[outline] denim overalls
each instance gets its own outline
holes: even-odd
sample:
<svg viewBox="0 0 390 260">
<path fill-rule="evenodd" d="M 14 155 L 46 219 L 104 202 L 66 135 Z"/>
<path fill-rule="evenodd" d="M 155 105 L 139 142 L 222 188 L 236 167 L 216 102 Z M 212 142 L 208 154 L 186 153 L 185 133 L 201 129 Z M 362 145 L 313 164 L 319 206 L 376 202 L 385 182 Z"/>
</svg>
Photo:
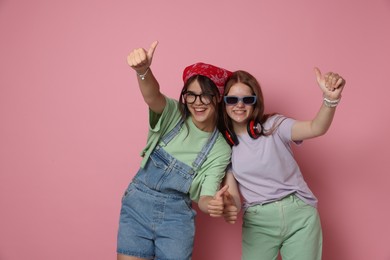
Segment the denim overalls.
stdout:
<svg viewBox="0 0 390 260">
<path fill-rule="evenodd" d="M 191 201 L 188 194 L 192 181 L 198 170 L 206 159 L 220 132 L 215 128 L 208 141 L 197 156 L 191 167 L 174 158 L 163 149 L 181 130 L 184 121 L 180 121 L 172 130 L 163 137 L 161 143 L 156 146 L 144 168 L 140 168 L 124 195 L 122 201 L 118 236 L 117 253 L 150 259 L 167 260 L 184 260 L 191 259 L 195 232 L 194 221 L 196 213 L 191 206 Z"/>
</svg>

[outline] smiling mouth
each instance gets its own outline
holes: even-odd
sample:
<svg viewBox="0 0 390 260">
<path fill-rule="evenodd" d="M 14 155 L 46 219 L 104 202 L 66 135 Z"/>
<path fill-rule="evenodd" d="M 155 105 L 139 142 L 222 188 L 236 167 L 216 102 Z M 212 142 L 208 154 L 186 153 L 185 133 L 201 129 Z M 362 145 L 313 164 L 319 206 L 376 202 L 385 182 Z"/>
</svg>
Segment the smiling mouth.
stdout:
<svg viewBox="0 0 390 260">
<path fill-rule="evenodd" d="M 232 112 L 236 114 L 242 114 L 246 113 L 246 110 L 233 110 Z"/>
</svg>

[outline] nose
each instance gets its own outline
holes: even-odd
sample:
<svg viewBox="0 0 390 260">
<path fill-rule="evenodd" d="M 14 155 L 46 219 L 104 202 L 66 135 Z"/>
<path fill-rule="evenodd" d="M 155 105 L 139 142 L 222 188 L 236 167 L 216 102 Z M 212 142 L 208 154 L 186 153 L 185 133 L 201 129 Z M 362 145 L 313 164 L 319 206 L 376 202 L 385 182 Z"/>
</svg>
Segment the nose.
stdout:
<svg viewBox="0 0 390 260">
<path fill-rule="evenodd" d="M 241 107 L 245 107 L 245 105 L 242 100 L 239 100 L 237 104 L 235 105 Z"/>
<path fill-rule="evenodd" d="M 201 100 L 201 96 L 199 95 L 200 96 L 196 96 L 195 99 L 194 104 L 198 105 L 202 105 L 203 104 Z"/>
</svg>

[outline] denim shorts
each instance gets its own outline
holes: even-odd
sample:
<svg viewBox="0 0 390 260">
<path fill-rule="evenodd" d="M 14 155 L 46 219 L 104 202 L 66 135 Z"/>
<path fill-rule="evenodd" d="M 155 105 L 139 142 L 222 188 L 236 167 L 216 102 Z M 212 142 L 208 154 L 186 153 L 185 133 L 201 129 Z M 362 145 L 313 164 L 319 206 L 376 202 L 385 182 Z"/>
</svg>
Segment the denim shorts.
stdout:
<svg viewBox="0 0 390 260">
<path fill-rule="evenodd" d="M 154 148 L 146 165 L 139 170 L 123 196 L 120 217 L 117 245 L 117 253 L 142 258 L 164 260 L 187 260 L 191 259 L 193 249 L 195 230 L 195 220 L 196 212 L 192 208 L 188 192 L 194 176 L 199 168 L 206 159 L 209 152 L 218 136 L 218 132 L 216 128 L 209 140 L 196 157 L 191 167 L 178 160 L 165 151 L 162 146 L 158 145 Z M 162 139 L 162 143 L 166 145 L 180 130 L 182 125 L 181 121 L 167 134 Z"/>
<path fill-rule="evenodd" d="M 143 258 L 167 260 L 182 260 L 191 259 L 193 247 L 195 231 L 194 222 L 196 212 L 192 209 L 190 200 L 181 198 L 176 196 L 162 195 L 161 193 L 151 190 L 146 187 L 132 183 L 126 191 L 123 197 L 120 218 L 117 246 L 117 253 L 127 255 Z"/>
</svg>

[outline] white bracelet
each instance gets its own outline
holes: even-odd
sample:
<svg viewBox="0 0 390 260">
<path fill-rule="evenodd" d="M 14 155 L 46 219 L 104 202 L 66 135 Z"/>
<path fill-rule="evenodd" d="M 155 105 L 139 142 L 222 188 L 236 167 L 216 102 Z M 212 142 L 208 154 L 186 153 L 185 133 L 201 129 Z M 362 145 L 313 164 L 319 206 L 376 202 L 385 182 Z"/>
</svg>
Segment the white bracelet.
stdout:
<svg viewBox="0 0 390 260">
<path fill-rule="evenodd" d="M 332 108 L 337 107 L 337 106 L 339 103 L 341 99 L 342 98 L 340 98 L 336 100 L 331 100 L 325 97 L 323 99 L 325 106 Z"/>
<path fill-rule="evenodd" d="M 137 74 L 141 79 L 142 80 L 146 79 L 145 78 L 145 77 L 149 71 L 149 66 L 144 74 L 140 74 L 137 72 L 136 71 Z"/>
</svg>

